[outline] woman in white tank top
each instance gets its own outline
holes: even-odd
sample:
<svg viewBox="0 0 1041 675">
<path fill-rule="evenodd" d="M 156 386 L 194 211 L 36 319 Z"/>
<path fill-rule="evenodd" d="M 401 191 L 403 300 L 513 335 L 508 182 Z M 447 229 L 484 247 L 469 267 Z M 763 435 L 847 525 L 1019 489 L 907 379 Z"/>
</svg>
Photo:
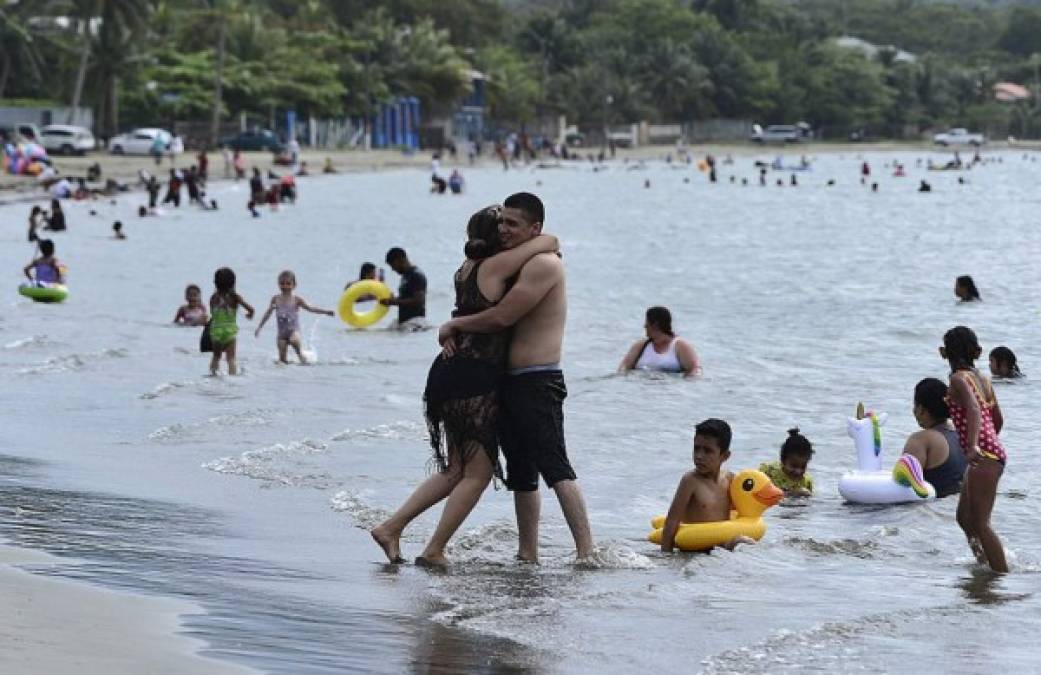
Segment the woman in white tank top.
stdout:
<svg viewBox="0 0 1041 675">
<path fill-rule="evenodd" d="M 624 373 L 634 369 L 664 372 L 682 373 L 688 377 L 695 375 L 701 370 L 695 349 L 686 341 L 675 336 L 671 326 L 672 318 L 668 308 L 657 306 L 647 309 L 645 323 L 646 339 L 638 341 L 632 345 L 620 365 L 619 370 Z"/>
</svg>

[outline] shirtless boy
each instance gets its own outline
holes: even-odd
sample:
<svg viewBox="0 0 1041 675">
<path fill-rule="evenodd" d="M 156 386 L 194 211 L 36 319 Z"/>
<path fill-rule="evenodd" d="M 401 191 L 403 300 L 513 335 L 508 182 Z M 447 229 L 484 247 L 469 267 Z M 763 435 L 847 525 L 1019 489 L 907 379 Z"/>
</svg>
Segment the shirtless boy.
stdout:
<svg viewBox="0 0 1041 675">
<path fill-rule="evenodd" d="M 439 339 L 450 356 L 453 350 L 452 337 L 456 332 L 487 333 L 513 328 L 513 333 L 508 356 L 508 372 L 501 389 L 501 443 L 507 462 L 507 488 L 514 492 L 519 538 L 518 559 L 529 562 L 538 561 L 538 530 L 540 509 L 539 476 L 554 490 L 575 542 L 578 561 L 588 559 L 594 551 L 584 500 L 567 456 L 563 428 L 563 401 L 567 394 L 560 363 L 567 308 L 565 269 L 560 256 L 548 253 L 534 256 L 522 269 L 515 284 L 496 306 L 477 314 L 457 317 L 442 325 L 439 331 Z M 544 206 L 538 197 L 529 193 L 516 193 L 505 200 L 499 232 L 502 245 L 508 250 L 541 234 L 544 217 Z"/>
<path fill-rule="evenodd" d="M 693 446 L 694 469 L 685 473 L 680 482 L 668 512 L 662 534 L 661 550 L 666 553 L 673 552 L 674 538 L 681 523 L 696 523 L 724 521 L 729 519 L 731 507 L 729 489 L 734 473 L 723 470 L 722 465 L 730 456 L 729 448 L 732 434 L 729 425 L 723 420 L 710 418 L 696 425 Z M 723 546 L 730 549 L 739 543 L 755 543 L 749 537 L 738 537 Z"/>
</svg>

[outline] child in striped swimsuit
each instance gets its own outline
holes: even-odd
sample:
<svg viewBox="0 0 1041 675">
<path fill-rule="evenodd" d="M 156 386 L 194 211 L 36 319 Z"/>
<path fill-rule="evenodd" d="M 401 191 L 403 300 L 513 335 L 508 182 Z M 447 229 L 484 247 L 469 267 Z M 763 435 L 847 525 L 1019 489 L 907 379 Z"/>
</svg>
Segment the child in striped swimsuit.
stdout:
<svg viewBox="0 0 1041 675">
<path fill-rule="evenodd" d="M 975 333 L 967 327 L 957 326 L 944 334 L 944 346 L 940 348 L 941 356 L 949 361 L 951 369 L 950 386 L 947 400 L 951 416 L 968 463 L 957 510 L 957 519 L 978 561 L 999 573 L 1009 572 L 1001 541 L 991 527 L 990 518 L 996 496 L 997 486 L 1007 461 L 1007 456 L 998 436 L 1003 424 L 1003 418 L 990 381 L 975 368 L 974 362 L 982 353 Z"/>
</svg>

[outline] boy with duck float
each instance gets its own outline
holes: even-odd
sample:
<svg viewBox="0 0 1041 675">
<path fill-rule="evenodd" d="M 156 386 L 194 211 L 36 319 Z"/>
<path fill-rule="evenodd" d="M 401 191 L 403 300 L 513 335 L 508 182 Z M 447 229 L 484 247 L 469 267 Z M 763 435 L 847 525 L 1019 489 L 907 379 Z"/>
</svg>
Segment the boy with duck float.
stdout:
<svg viewBox="0 0 1041 675">
<path fill-rule="evenodd" d="M 660 538 L 654 543 L 660 543 L 662 552 L 669 553 L 678 545 L 677 538 L 681 525 L 727 523 L 731 522 L 731 511 L 740 505 L 734 504 L 734 473 L 723 470 L 722 465 L 730 456 L 731 429 L 724 420 L 710 418 L 696 425 L 693 446 L 694 470 L 685 473 L 678 486 L 667 515 L 661 525 Z M 762 472 L 744 471 L 740 474 L 745 479 L 739 488 L 750 494 L 764 509 L 779 502 L 783 495 Z M 707 550 L 716 545 L 731 549 L 742 543 L 753 543 L 766 529 L 757 523 L 755 529 L 733 535 L 717 544 L 688 548 L 684 550 Z M 651 534 L 651 541 L 658 539 L 659 531 Z M 656 528 L 659 524 L 656 520 L 653 524 Z"/>
</svg>

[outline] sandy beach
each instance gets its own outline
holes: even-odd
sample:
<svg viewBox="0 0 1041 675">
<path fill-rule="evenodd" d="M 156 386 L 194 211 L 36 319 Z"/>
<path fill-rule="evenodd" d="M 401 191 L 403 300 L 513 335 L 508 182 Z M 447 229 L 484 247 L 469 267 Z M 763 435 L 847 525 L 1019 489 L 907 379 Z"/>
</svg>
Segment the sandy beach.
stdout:
<svg viewBox="0 0 1041 675">
<path fill-rule="evenodd" d="M 227 674 L 255 672 L 247 668 L 201 657 L 195 653 L 205 643 L 183 635 L 179 615 L 202 612 L 198 606 L 185 602 L 105 590 L 94 586 L 33 573 L 26 570 L 44 571 L 68 562 L 40 552 L 0 545 L 0 600 L 6 610 L 0 623 L 0 667 L 4 672 L 101 674 L 138 672 Z"/>
</svg>

